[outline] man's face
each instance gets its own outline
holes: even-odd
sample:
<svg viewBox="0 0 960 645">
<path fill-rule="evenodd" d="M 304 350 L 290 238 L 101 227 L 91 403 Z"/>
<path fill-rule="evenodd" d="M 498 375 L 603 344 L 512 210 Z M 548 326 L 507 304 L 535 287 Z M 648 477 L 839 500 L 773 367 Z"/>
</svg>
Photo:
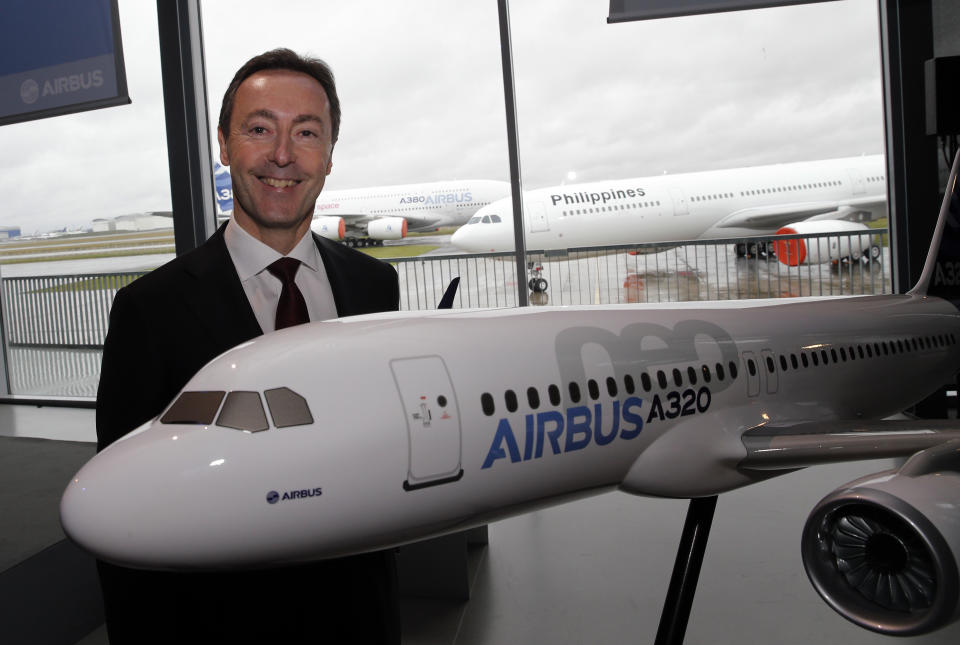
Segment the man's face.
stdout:
<svg viewBox="0 0 960 645">
<path fill-rule="evenodd" d="M 332 167 L 331 119 L 328 98 L 319 82 L 305 74 L 288 70 L 264 70 L 251 75 L 238 88 L 230 121 L 228 138 L 218 129 L 221 163 L 230 166 L 234 195 L 234 217 L 238 224 L 262 240 L 264 232 L 277 233 L 284 229 L 302 233 L 308 229 L 316 200 Z"/>
</svg>

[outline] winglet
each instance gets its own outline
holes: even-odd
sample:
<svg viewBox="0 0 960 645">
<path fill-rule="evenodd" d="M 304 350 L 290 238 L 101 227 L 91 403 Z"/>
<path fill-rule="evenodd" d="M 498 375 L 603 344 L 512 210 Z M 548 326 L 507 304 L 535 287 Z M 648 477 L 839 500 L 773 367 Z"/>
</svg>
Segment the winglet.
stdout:
<svg viewBox="0 0 960 645">
<path fill-rule="evenodd" d="M 451 309 L 452 307 L 454 298 L 461 278 L 459 276 L 452 279 L 445 292 L 438 306 L 438 309 Z"/>
<path fill-rule="evenodd" d="M 933 238 L 921 276 L 917 283 L 908 293 L 912 295 L 928 295 L 940 297 L 960 305 L 960 184 L 958 184 L 958 172 L 960 172 L 960 151 L 954 160 L 946 186 L 943 200 Z"/>
</svg>

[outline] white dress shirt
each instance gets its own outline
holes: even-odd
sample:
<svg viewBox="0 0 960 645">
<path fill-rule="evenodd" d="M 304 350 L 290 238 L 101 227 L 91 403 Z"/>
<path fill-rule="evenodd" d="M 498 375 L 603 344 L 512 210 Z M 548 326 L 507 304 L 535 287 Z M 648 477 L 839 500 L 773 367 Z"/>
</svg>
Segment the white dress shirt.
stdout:
<svg viewBox="0 0 960 645">
<path fill-rule="evenodd" d="M 230 219 L 224 231 L 224 238 L 229 253 L 242 284 L 245 293 L 263 333 L 275 331 L 275 319 L 277 306 L 282 288 L 282 282 L 267 270 L 268 266 L 283 256 L 251 235 Z M 309 230 L 287 256 L 299 260 L 301 265 L 296 274 L 295 283 L 303 294 L 311 321 L 319 321 L 338 317 L 331 287 L 318 248 Z"/>
</svg>

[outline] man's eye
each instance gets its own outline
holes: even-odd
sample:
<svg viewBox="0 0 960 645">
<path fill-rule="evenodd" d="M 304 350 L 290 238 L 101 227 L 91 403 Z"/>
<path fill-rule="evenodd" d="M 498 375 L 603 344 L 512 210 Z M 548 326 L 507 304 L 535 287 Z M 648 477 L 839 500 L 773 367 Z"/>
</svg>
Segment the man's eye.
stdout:
<svg viewBox="0 0 960 645">
<path fill-rule="evenodd" d="M 266 133 L 267 131 L 265 127 L 259 126 L 253 126 L 250 131 L 252 134 L 261 135 Z"/>
<path fill-rule="evenodd" d="M 311 138 L 315 138 L 319 136 L 316 132 L 309 130 L 305 130 L 300 133 L 302 137 Z"/>
</svg>

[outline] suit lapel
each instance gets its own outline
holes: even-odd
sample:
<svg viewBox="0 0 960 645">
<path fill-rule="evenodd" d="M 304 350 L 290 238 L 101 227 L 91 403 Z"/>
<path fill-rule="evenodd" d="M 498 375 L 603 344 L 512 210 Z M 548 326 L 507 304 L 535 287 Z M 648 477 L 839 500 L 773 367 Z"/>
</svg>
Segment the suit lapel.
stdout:
<svg viewBox="0 0 960 645">
<path fill-rule="evenodd" d="M 185 267 L 185 274 L 195 282 L 195 288 L 183 290 L 186 305 L 195 313 L 201 325 L 205 327 L 208 334 L 224 351 L 263 333 L 246 296 L 225 244 L 222 226 L 210 239 L 190 255 Z"/>
<path fill-rule="evenodd" d="M 319 250 L 335 301 L 338 317 L 348 316 L 356 310 L 353 300 L 352 291 L 342 278 L 350 273 L 344 269 L 344 262 L 341 256 L 341 245 L 313 233 L 314 240 Z"/>
</svg>

